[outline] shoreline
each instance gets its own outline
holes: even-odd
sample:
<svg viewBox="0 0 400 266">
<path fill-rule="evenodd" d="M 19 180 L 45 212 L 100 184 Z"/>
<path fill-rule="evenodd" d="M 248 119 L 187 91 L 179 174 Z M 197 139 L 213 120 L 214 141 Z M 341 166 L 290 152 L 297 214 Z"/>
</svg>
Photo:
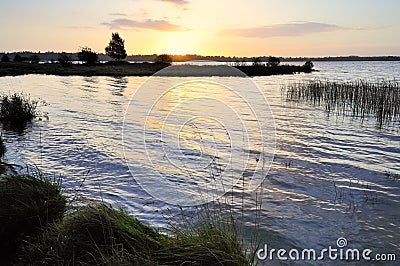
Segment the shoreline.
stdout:
<svg viewBox="0 0 400 266">
<path fill-rule="evenodd" d="M 158 63 L 138 63 L 126 65 L 97 64 L 95 65 L 73 64 L 66 66 L 57 63 L 47 64 L 39 64 L 20 62 L 21 63 L 11 62 L 0 63 L 0 76 L 16 76 L 34 74 L 68 76 L 150 76 L 169 65 Z"/>
</svg>

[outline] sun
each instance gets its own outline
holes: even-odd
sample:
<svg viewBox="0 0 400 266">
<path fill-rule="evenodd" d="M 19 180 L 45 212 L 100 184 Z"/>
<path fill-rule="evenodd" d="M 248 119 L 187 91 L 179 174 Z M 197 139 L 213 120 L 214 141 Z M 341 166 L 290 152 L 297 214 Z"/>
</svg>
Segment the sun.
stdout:
<svg viewBox="0 0 400 266">
<path fill-rule="evenodd" d="M 198 37 L 190 32 L 170 32 L 165 34 L 164 39 L 161 45 L 158 49 L 160 52 L 158 53 L 164 53 L 178 55 L 195 54 L 197 50 L 198 41 L 197 43 Z"/>
</svg>

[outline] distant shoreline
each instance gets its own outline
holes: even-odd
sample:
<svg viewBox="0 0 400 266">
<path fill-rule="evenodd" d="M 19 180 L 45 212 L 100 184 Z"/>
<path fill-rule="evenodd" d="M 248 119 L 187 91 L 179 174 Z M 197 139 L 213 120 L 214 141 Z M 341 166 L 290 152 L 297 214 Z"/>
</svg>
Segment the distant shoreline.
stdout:
<svg viewBox="0 0 400 266">
<path fill-rule="evenodd" d="M 303 62 L 310 60 L 314 62 L 325 61 L 400 61 L 400 56 L 391 55 L 379 56 L 361 56 L 352 55 L 348 56 L 335 56 L 313 57 L 278 57 L 281 62 Z M 189 54 L 187 55 L 170 55 L 174 63 L 175 62 L 182 62 L 196 60 L 204 60 L 222 62 L 252 62 L 254 57 L 226 56 L 205 56 L 193 54 Z M 55 61 L 62 55 L 65 55 L 69 57 L 74 61 L 78 60 L 77 53 L 53 52 L 38 52 L 22 51 L 20 52 L 0 53 L 0 58 L 6 53 L 12 60 L 16 54 L 29 58 L 36 55 L 41 60 L 50 62 Z M 153 62 L 157 56 L 155 53 L 151 55 L 130 55 L 124 60 L 135 62 Z M 109 61 L 113 59 L 102 53 L 98 53 L 99 61 Z M 267 62 L 269 56 L 254 56 L 260 59 L 261 62 Z"/>
</svg>

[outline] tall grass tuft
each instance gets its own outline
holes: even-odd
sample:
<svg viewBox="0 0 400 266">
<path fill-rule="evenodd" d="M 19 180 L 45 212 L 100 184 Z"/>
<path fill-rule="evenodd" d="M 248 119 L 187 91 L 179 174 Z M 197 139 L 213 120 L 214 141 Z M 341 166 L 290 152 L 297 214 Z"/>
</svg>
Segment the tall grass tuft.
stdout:
<svg viewBox="0 0 400 266">
<path fill-rule="evenodd" d="M 16 251 L 23 242 L 28 240 L 43 229 L 47 225 L 59 220 L 62 218 L 66 207 L 66 200 L 60 193 L 60 184 L 49 180 L 38 173 L 30 175 L 17 175 L 15 174 L 0 176 L 0 265 L 6 265 L 12 261 Z"/>
<path fill-rule="evenodd" d="M 171 227 L 174 238 L 158 252 L 159 262 L 164 265 L 217 265 L 252 265 L 246 254 L 245 250 L 241 245 L 236 229 L 233 222 L 227 223 L 217 220 L 203 220 L 195 224 L 188 223 L 187 227 Z"/>
<path fill-rule="evenodd" d="M 21 265 L 27 264 L 38 265 L 156 265 L 152 255 L 153 251 L 160 249 L 161 240 L 165 237 L 153 229 L 132 218 L 121 210 L 116 210 L 100 204 L 93 204 L 83 209 L 78 210 L 67 216 L 61 223 L 55 224 L 47 229 L 44 234 L 35 241 L 28 244 L 19 255 L 19 261 Z"/>
<path fill-rule="evenodd" d="M 391 123 L 399 121 L 400 115 L 400 84 L 396 81 L 378 81 L 378 82 L 364 81 L 334 82 L 318 80 L 306 82 L 290 84 L 282 89 L 286 94 L 286 99 L 290 101 L 307 102 L 317 106 L 324 106 L 328 112 L 335 112 L 340 115 L 350 115 L 354 117 L 358 117 L 364 120 L 364 118 L 371 115 L 375 117 L 377 121 L 377 126 L 380 128 Z"/>
<path fill-rule="evenodd" d="M 185 229 L 174 229 L 171 235 L 164 234 L 150 227 L 131 217 L 121 210 L 117 210 L 100 204 L 93 204 L 67 215 L 62 222 L 53 224 L 41 235 L 23 247 L 17 256 L 19 265 L 151 265 L 250 265 L 244 253 L 240 247 L 238 238 L 229 228 L 212 223 L 204 223 Z"/>
<path fill-rule="evenodd" d="M 0 121 L 2 122 L 16 124 L 21 123 L 25 123 L 30 121 L 38 115 L 38 109 L 37 109 L 39 101 L 38 100 L 30 99 L 30 97 L 22 93 L 15 93 L 10 95 L 2 95 L 0 98 Z"/>
</svg>

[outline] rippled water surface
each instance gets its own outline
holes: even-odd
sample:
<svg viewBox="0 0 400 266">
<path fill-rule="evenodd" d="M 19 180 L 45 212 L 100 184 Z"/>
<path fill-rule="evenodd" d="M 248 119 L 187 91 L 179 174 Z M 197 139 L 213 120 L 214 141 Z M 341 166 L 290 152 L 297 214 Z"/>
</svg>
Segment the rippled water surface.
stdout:
<svg viewBox="0 0 400 266">
<path fill-rule="evenodd" d="M 252 230 L 256 221 L 259 226 L 260 241 L 274 248 L 309 248 L 322 249 L 335 244 L 338 237 L 345 237 L 352 247 L 369 248 L 377 252 L 390 252 L 400 254 L 400 134 L 398 128 L 377 129 L 374 118 L 362 122 L 354 118 L 328 116 L 323 108 L 285 102 L 282 96 L 281 87 L 289 82 L 319 78 L 331 80 L 384 79 L 399 80 L 400 62 L 317 62 L 314 67 L 320 71 L 309 74 L 290 75 L 252 78 L 268 101 L 273 114 L 276 130 L 276 151 L 270 170 L 260 189 L 254 192 L 243 192 L 239 181 L 229 195 L 231 204 L 243 223 L 243 233 Z M 150 195 L 141 188 L 132 176 L 124 156 L 137 163 L 131 170 L 151 179 L 159 178 L 152 169 L 156 168 L 170 178 L 187 182 L 188 173 L 169 166 L 160 153 L 153 155 L 153 165 L 148 164 L 148 153 L 135 148 L 135 144 L 143 138 L 140 121 L 134 121 L 135 113 L 129 113 L 138 129 L 126 134 L 133 150 L 124 150 L 121 137 L 124 115 L 129 105 L 139 116 L 145 116 L 141 103 L 129 103 L 133 94 L 148 77 L 69 77 L 29 75 L 17 77 L 0 77 L 0 88 L 2 92 L 24 91 L 33 97 L 45 100 L 47 104 L 41 108 L 50 118 L 34 122 L 19 132 L 3 129 L 2 133 L 7 145 L 6 161 L 20 166 L 22 172 L 28 166 L 37 168 L 50 175 L 61 176 L 67 193 L 76 199 L 94 199 L 123 207 L 143 221 L 163 228 L 167 224 L 162 214 L 167 210 L 175 211 L 176 207 L 163 203 Z M 187 153 L 177 155 L 171 159 L 186 166 L 200 164 L 204 158 L 199 155 L 199 143 L 192 143 L 190 137 L 193 132 L 193 124 L 178 123 L 181 128 L 180 144 L 173 138 L 164 137 L 170 150 L 183 144 Z M 227 156 L 223 151 L 229 141 L 225 139 L 225 131 L 218 131 L 218 122 L 203 121 L 196 124 L 198 130 L 215 124 L 214 139 L 208 138 L 204 132 L 201 144 L 206 148 L 201 154 L 214 154 L 217 150 L 220 165 L 226 164 Z M 225 99 L 231 109 L 246 116 L 248 111 L 237 98 L 227 93 Z M 172 112 L 174 97 L 185 97 L 184 91 L 157 107 L 157 115 L 165 115 Z M 203 102 L 204 106 L 194 103 L 199 109 L 205 110 L 214 108 L 211 102 Z M 207 177 L 207 172 L 195 171 L 190 176 L 193 182 L 203 174 Z M 232 180 L 237 180 L 242 174 L 238 171 L 231 171 Z M 233 78 L 213 78 L 217 82 L 232 82 Z M 252 108 L 263 108 L 264 102 L 260 99 L 259 103 L 252 104 Z M 160 77 L 156 80 L 162 84 L 170 81 L 168 77 Z M 172 122 L 166 130 L 173 135 L 174 129 Z M 261 211 L 255 212 L 256 204 L 261 204 Z M 248 126 L 255 122 L 248 118 Z M 255 151 L 255 157 L 250 159 L 259 160 Z M 158 150 L 150 148 L 150 153 Z"/>
</svg>

